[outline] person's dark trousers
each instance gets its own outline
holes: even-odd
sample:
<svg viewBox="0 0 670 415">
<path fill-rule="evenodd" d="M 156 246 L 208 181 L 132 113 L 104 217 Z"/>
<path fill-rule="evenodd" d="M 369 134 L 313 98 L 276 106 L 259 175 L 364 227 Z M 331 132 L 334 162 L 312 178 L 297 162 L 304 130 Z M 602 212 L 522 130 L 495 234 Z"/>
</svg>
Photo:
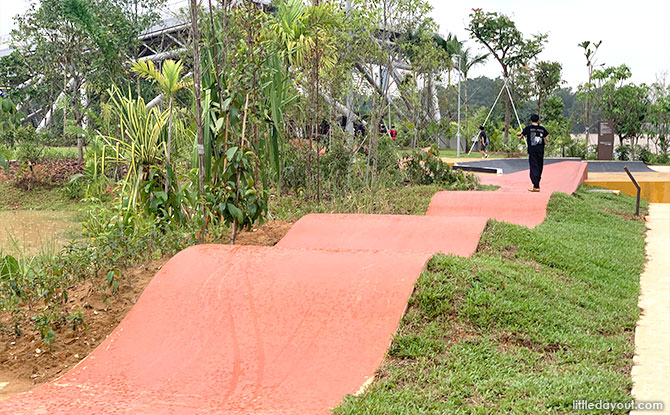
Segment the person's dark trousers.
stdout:
<svg viewBox="0 0 670 415">
<path fill-rule="evenodd" d="M 544 152 L 530 152 L 529 156 L 530 178 L 534 188 L 540 189 L 540 182 L 543 168 L 543 164 Z"/>
</svg>

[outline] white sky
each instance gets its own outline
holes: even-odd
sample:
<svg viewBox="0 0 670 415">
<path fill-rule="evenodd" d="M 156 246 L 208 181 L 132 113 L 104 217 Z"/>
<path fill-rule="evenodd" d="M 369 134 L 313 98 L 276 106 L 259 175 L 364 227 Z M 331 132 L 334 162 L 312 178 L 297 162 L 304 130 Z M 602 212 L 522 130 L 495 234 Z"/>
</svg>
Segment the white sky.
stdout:
<svg viewBox="0 0 670 415">
<path fill-rule="evenodd" d="M 670 79 L 670 0 L 639 0 L 623 2 L 600 0 L 428 0 L 434 7 L 432 16 L 440 26 L 440 34 L 450 32 L 456 34 L 459 40 L 468 40 L 468 44 L 473 47 L 478 46 L 465 29 L 472 8 L 481 8 L 485 11 L 495 11 L 509 15 L 520 30 L 527 36 L 541 32 L 549 35 L 544 52 L 539 55 L 539 59 L 560 62 L 563 66 L 563 77 L 568 86 L 575 87 L 587 79 L 586 61 L 581 47 L 576 46 L 584 40 L 596 41 L 603 40 L 597 55 L 597 62 L 612 66 L 624 63 L 630 67 L 633 75 L 632 82 L 654 83 L 657 74 L 667 72 Z M 472 70 L 469 76 L 474 77 L 481 75 L 492 77 L 500 75 L 499 63 L 492 59 L 484 65 Z"/>
<path fill-rule="evenodd" d="M 429 0 L 434 8 L 432 15 L 440 26 L 440 33 L 453 32 L 461 40 L 467 40 L 470 46 L 478 46 L 469 36 L 465 29 L 471 9 L 475 7 L 507 14 L 516 22 L 518 28 L 526 35 L 542 32 L 549 34 L 548 42 L 539 59 L 557 61 L 563 64 L 563 76 L 569 86 L 575 87 L 584 81 L 586 76 L 585 57 L 577 44 L 585 40 L 603 41 L 597 56 L 598 62 L 613 66 L 625 63 L 631 67 L 634 82 L 653 83 L 659 73 L 667 72 L 670 78 L 670 0 L 635 0 L 625 7 L 620 6 L 623 2 L 600 0 Z M 26 10 L 30 0 L 0 0 L 0 36 L 8 34 L 13 26 L 13 16 Z M 495 78 L 500 72 L 497 62 L 491 60 L 486 64 L 472 70 L 470 76 L 484 75 Z M 181 0 L 169 0 L 169 3 L 180 3 Z"/>
</svg>

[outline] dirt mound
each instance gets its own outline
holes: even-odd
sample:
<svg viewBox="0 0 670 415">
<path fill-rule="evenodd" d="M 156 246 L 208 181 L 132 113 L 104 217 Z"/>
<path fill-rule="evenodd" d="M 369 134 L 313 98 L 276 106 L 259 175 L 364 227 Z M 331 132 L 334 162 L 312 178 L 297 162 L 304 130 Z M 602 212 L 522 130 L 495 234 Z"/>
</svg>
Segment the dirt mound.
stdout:
<svg viewBox="0 0 670 415">
<path fill-rule="evenodd" d="M 39 161 L 35 164 L 22 164 L 15 161 L 10 162 L 9 173 L 4 169 L 0 169 L 0 183 L 12 183 L 16 186 L 22 189 L 31 189 L 40 186 L 45 186 L 47 187 L 62 184 L 70 180 L 73 175 L 83 173 L 83 163 L 75 159 L 47 159 Z"/>
<path fill-rule="evenodd" d="M 130 310 L 153 277 L 169 258 L 163 258 L 147 264 L 143 264 L 124 270 L 118 278 L 119 292 L 112 296 L 106 288 L 106 282 L 104 277 L 94 280 L 85 280 L 71 287 L 68 295 L 69 300 L 65 308 L 66 313 L 81 312 L 86 327 L 61 327 L 56 333 L 56 341 L 50 345 L 43 344 L 39 332 L 24 328 L 21 335 L 17 336 L 11 326 L 9 316 L 1 316 L 0 321 L 0 401 L 57 378 L 76 365 L 103 341 L 117 326 Z M 256 229 L 239 233 L 236 244 L 245 245 L 273 246 L 287 233 L 293 223 L 286 221 L 271 221 Z M 43 309 L 34 309 L 30 314 L 38 315 Z M 24 325 L 32 328 L 32 324 L 28 322 Z"/>
<path fill-rule="evenodd" d="M 286 234 L 293 224 L 293 222 L 287 221 L 271 221 L 264 224 L 260 228 L 255 228 L 250 231 L 242 231 L 236 238 L 236 244 L 241 245 L 272 246 L 276 245 L 279 241 Z"/>
</svg>

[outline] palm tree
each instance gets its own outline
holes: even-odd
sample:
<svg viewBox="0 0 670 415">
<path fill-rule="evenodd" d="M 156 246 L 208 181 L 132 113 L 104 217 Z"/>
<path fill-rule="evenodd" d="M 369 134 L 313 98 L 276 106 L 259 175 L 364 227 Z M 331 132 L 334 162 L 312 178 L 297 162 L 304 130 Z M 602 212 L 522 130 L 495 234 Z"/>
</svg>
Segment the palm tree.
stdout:
<svg viewBox="0 0 670 415">
<path fill-rule="evenodd" d="M 175 95 L 178 91 L 188 85 L 183 80 L 181 75 L 183 71 L 183 65 L 181 61 L 166 60 L 163 64 L 162 71 L 159 72 L 151 60 L 136 61 L 130 69 L 142 78 L 156 82 L 161 89 L 164 96 L 168 98 L 168 137 L 166 151 L 166 162 L 170 164 L 173 117 L 173 103 Z"/>
<path fill-rule="evenodd" d="M 484 63 L 488 59 L 489 55 L 488 53 L 482 54 L 473 54 L 470 47 L 466 47 L 468 48 L 461 49 L 459 54 L 460 56 L 460 69 L 463 76 L 464 82 L 464 91 L 465 111 L 467 115 L 469 108 L 468 99 L 467 84 L 468 74 L 471 69 L 476 66 Z"/>
</svg>

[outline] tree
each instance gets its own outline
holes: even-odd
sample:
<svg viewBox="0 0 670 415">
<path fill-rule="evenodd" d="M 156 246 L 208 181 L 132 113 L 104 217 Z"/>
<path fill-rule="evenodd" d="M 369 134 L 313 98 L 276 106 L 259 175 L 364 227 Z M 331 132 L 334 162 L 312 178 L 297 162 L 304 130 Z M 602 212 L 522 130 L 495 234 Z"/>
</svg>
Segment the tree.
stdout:
<svg viewBox="0 0 670 415">
<path fill-rule="evenodd" d="M 564 103 L 562 99 L 557 95 L 549 95 L 544 101 L 542 105 L 544 115 L 543 119 L 543 123 L 551 135 L 550 147 L 560 147 L 561 151 L 561 156 L 565 157 L 565 147 L 571 144 L 572 141 L 570 131 L 570 120 L 563 115 Z"/>
<path fill-rule="evenodd" d="M 656 142 L 658 150 L 662 153 L 667 153 L 670 146 L 670 86 L 666 85 L 665 80 L 661 78 L 651 86 L 651 103 L 649 110 L 648 119 L 649 123 L 646 130 L 648 136 Z"/>
<path fill-rule="evenodd" d="M 537 98 L 537 114 L 541 117 L 544 100 L 552 94 L 558 88 L 561 83 L 561 73 L 562 67 L 559 62 L 540 61 L 535 66 L 533 70 L 534 91 Z"/>
<path fill-rule="evenodd" d="M 195 113 L 196 119 L 197 149 L 199 164 L 199 175 L 200 191 L 204 193 L 205 181 L 205 157 L 204 146 L 203 123 L 203 116 L 201 97 L 201 86 L 202 74 L 201 65 L 200 42 L 199 26 L 198 19 L 199 8 L 197 0 L 190 0 L 190 10 L 193 47 L 193 84 L 196 109 Z M 235 230 L 233 230 L 233 244 L 234 240 Z"/>
<path fill-rule="evenodd" d="M 470 22 L 467 29 L 472 37 L 484 45 L 500 65 L 505 79 L 509 79 L 512 70 L 526 65 L 543 50 L 543 46 L 547 38 L 547 34 L 532 35 L 531 39 L 526 39 L 516 27 L 515 23 L 507 16 L 496 12 L 485 12 L 480 9 L 474 9 L 470 15 Z M 509 129 L 511 118 L 511 104 L 510 97 L 506 94 L 505 131 L 505 137 L 509 137 Z"/>
<path fill-rule="evenodd" d="M 335 34 L 336 29 L 341 26 L 342 15 L 337 4 L 333 2 L 322 2 L 315 0 L 313 4 L 307 5 L 301 0 L 287 0 L 279 3 L 277 13 L 270 25 L 276 48 L 284 60 L 297 77 L 306 76 L 310 105 L 308 110 L 309 124 L 309 136 L 310 145 L 308 151 L 308 186 L 311 185 L 313 173 L 312 164 L 314 140 L 318 141 L 319 107 L 321 78 L 336 65 L 338 47 Z M 316 150 L 316 196 L 320 199 L 320 181 L 318 172 L 319 152 Z"/>
<path fill-rule="evenodd" d="M 462 48 L 459 55 L 460 63 L 460 70 L 463 77 L 464 85 L 464 97 L 465 109 L 466 115 L 469 111 L 468 86 L 468 76 L 471 69 L 486 62 L 490 56 L 488 53 L 482 54 L 475 54 L 470 47 Z"/>
<path fill-rule="evenodd" d="M 577 45 L 584 50 L 584 55 L 586 59 L 586 64 L 588 72 L 588 81 L 582 88 L 584 91 L 584 98 L 585 102 L 584 113 L 585 137 L 585 148 L 588 149 L 590 127 L 591 105 L 592 98 L 591 94 L 593 86 L 592 81 L 592 75 L 596 63 L 595 56 L 603 40 L 597 42 L 585 41 Z"/>
<path fill-rule="evenodd" d="M 600 85 L 595 98 L 595 102 L 607 119 L 613 121 L 615 130 L 620 139 L 622 145 L 626 139 L 631 139 L 633 144 L 637 144 L 637 140 L 643 132 L 643 126 L 649 110 L 649 88 L 645 85 L 624 84 L 632 75 L 629 67 L 624 64 L 617 67 L 610 67 L 600 70 L 594 70 L 593 77 Z"/>
<path fill-rule="evenodd" d="M 157 20 L 158 16 L 153 7 L 160 4 L 165 0 L 116 0 L 111 2 L 102 0 L 43 0 L 32 3 L 25 14 L 16 18 L 17 27 L 12 33 L 12 46 L 28 72 L 23 74 L 25 81 L 15 87 L 21 95 L 31 97 L 30 101 L 21 102 L 29 111 L 42 113 L 43 125 L 50 123 L 58 100 L 66 100 L 71 104 L 73 122 L 80 129 L 87 108 L 92 104 L 94 96 L 101 94 L 116 82 L 123 83 L 125 69 L 130 62 L 128 58 L 131 50 L 138 43 L 137 35 Z M 79 158 L 83 158 L 83 138 L 78 135 Z"/>
</svg>

